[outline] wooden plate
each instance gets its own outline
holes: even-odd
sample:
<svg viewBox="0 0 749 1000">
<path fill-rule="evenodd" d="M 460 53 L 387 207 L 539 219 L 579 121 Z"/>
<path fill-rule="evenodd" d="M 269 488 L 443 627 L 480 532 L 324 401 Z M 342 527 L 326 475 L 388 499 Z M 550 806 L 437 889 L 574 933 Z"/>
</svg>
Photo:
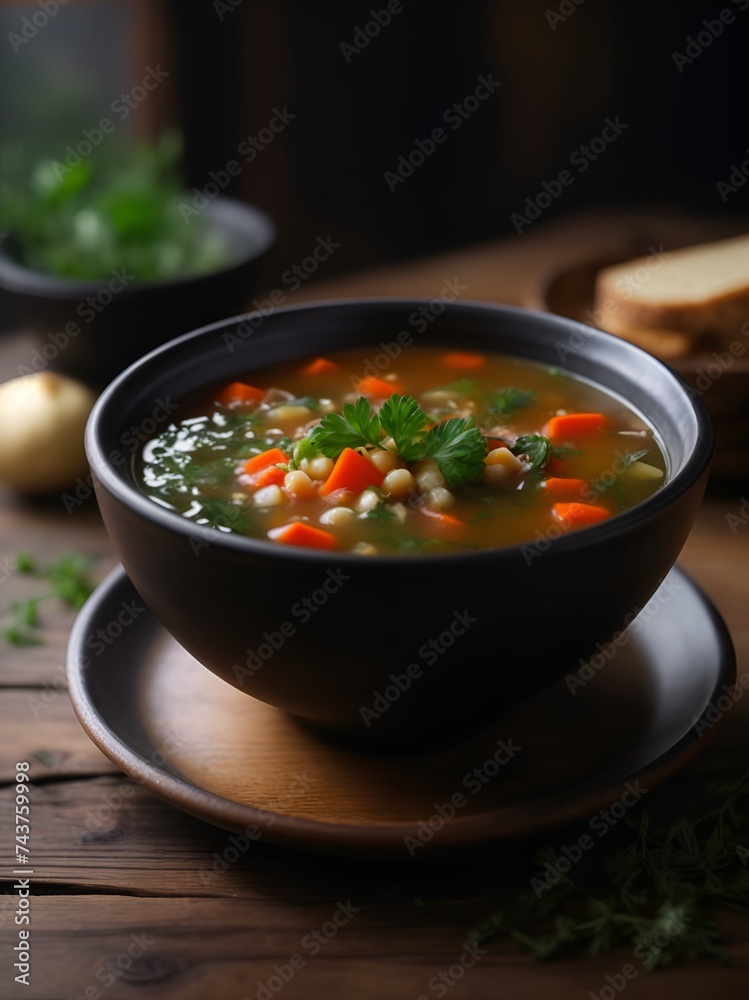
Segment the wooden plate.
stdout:
<svg viewBox="0 0 749 1000">
<path fill-rule="evenodd" d="M 701 352 L 674 358 L 651 350 L 679 374 L 705 403 L 714 421 L 716 432 L 716 452 L 711 475 L 714 480 L 733 481 L 749 479 L 749 336 L 744 337 L 737 331 L 736 340 L 746 351 L 735 357 L 725 350 Z M 546 276 L 528 297 L 527 305 L 570 318 L 594 326 L 595 285 L 598 272 L 604 268 L 623 261 L 619 259 L 598 259 L 576 264 Z M 647 342 L 639 344 L 647 349 Z"/>
<path fill-rule="evenodd" d="M 193 660 L 145 609 L 123 570 L 117 569 L 100 586 L 79 615 L 70 639 L 68 673 L 72 703 L 87 734 L 122 770 L 177 807 L 219 826 L 301 849 L 357 855 L 413 855 L 468 846 L 519 835 L 589 815 L 618 801 L 627 782 L 651 789 L 698 754 L 717 730 L 710 705 L 736 677 L 735 655 L 726 627 L 710 602 L 680 570 L 674 569 L 610 659 L 593 660 L 585 684 L 564 682 L 501 715 L 493 723 L 457 745 L 407 756 L 371 756 L 327 744 L 279 711 L 232 688 Z"/>
</svg>

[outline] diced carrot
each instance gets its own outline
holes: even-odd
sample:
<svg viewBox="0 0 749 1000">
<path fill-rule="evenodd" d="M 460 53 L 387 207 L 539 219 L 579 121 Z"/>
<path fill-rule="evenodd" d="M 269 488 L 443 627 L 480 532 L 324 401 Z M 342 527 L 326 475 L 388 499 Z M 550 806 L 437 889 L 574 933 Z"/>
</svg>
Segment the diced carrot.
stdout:
<svg viewBox="0 0 749 1000">
<path fill-rule="evenodd" d="M 331 550 L 337 548 L 338 544 L 336 537 L 332 533 L 299 521 L 296 521 L 272 532 L 270 536 L 275 541 L 285 545 L 298 546 L 316 549 Z"/>
<path fill-rule="evenodd" d="M 386 381 L 373 376 L 368 376 L 358 380 L 355 386 L 355 390 L 362 395 L 369 396 L 376 398 L 388 398 L 395 393 L 403 394 L 403 388 L 399 383 Z"/>
<path fill-rule="evenodd" d="M 288 458 L 281 449 L 276 447 L 267 450 L 247 460 L 244 464 L 244 471 L 250 475 L 254 475 L 269 466 L 274 466 L 278 464 L 283 464 L 288 462 Z"/>
<path fill-rule="evenodd" d="M 568 467 L 566 463 L 560 459 L 552 455 L 548 460 L 545 467 L 545 471 L 553 476 L 563 476 L 566 472 Z"/>
<path fill-rule="evenodd" d="M 286 476 L 286 472 L 273 465 L 267 467 L 259 472 L 257 476 L 253 478 L 252 484 L 255 489 L 259 489 L 271 485 L 282 485 Z"/>
<path fill-rule="evenodd" d="M 340 365 L 326 358 L 318 357 L 306 365 L 302 370 L 303 374 L 312 376 L 332 373 L 340 370 Z"/>
<path fill-rule="evenodd" d="M 424 507 L 420 507 L 421 512 L 430 517 L 434 522 L 436 528 L 452 533 L 462 533 L 466 528 L 466 524 L 454 516 L 442 511 L 434 511 Z"/>
<path fill-rule="evenodd" d="M 216 401 L 224 405 L 227 405 L 233 402 L 240 402 L 245 403 L 261 401 L 265 395 L 265 390 L 260 389 L 245 383 L 236 381 L 231 383 L 223 388 L 216 396 Z"/>
<path fill-rule="evenodd" d="M 459 371 L 473 371 L 480 367 L 485 363 L 486 359 L 484 355 L 467 352 L 456 351 L 446 353 L 442 356 L 441 363 L 447 367 Z"/>
<path fill-rule="evenodd" d="M 504 447 L 509 449 L 507 443 L 500 438 L 486 438 L 485 442 L 487 449 L 487 453 Z"/>
<path fill-rule="evenodd" d="M 564 528 L 578 528 L 601 522 L 611 516 L 609 511 L 605 507 L 579 502 L 558 502 L 553 505 L 552 513 Z"/>
<path fill-rule="evenodd" d="M 587 436 L 606 429 L 609 425 L 609 419 L 602 413 L 575 413 L 552 417 L 548 423 L 548 437 L 553 440 L 575 440 L 580 437 Z"/>
<path fill-rule="evenodd" d="M 575 478 L 567 478 L 549 477 L 542 484 L 545 495 L 555 500 L 562 501 L 567 501 L 580 500 L 587 489 L 589 484 L 583 480 Z"/>
<path fill-rule="evenodd" d="M 339 456 L 329 476 L 320 488 L 319 492 L 320 496 L 326 496 L 337 490 L 344 489 L 349 490 L 358 495 L 368 486 L 380 486 L 385 476 L 374 464 L 371 460 L 362 454 L 350 448 L 345 448 Z"/>
</svg>

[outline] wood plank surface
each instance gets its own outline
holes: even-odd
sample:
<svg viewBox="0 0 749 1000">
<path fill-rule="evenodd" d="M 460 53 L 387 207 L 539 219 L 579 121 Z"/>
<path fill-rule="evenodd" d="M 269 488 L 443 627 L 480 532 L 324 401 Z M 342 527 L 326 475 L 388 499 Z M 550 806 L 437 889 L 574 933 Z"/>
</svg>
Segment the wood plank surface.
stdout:
<svg viewBox="0 0 749 1000">
<path fill-rule="evenodd" d="M 579 824 L 441 862 L 360 861 L 292 852 L 258 841 L 238 842 L 224 831 L 185 815 L 127 779 L 90 743 L 75 718 L 64 689 L 65 646 L 73 615 L 51 602 L 43 611 L 45 645 L 28 650 L 0 649 L 0 1000 L 24 996 L 33 1000 L 151 998 L 238 1000 L 281 995 L 283 1000 L 338 998 L 418 1000 L 423 997 L 585 1000 L 604 995 L 634 956 L 626 949 L 536 966 L 509 939 L 494 940 L 469 970 L 459 966 L 469 927 L 527 882 L 535 849 L 546 842 L 558 847 L 576 838 Z M 520 237 L 302 288 L 296 300 L 349 295 L 438 295 L 446 280 L 465 283 L 463 298 L 535 305 L 547 276 L 560 265 L 624 251 L 645 239 L 677 245 L 738 230 L 741 221 L 693 220 L 672 212 L 589 213 L 538 227 Z M 680 560 L 724 615 L 737 649 L 740 675 L 749 673 L 749 526 L 734 521 L 749 490 L 749 482 L 711 490 Z M 34 583 L 12 572 L 12 555 L 26 549 L 45 561 L 69 549 L 93 556 L 95 579 L 101 579 L 116 562 L 93 503 L 89 500 L 68 513 L 60 499 L 30 503 L 0 491 L 0 604 L 34 593 Z M 749 994 L 749 919 L 725 914 L 719 920 L 732 966 L 704 960 L 649 975 L 639 964 L 624 997 L 742 1000 Z M 18 930 L 13 920 L 17 904 L 10 861 L 13 764 L 30 758 L 33 770 L 33 985 L 29 988 L 13 983 L 11 950 Z M 702 776 L 744 772 L 749 766 L 749 695 L 733 704 L 713 745 L 682 774 L 652 795 L 651 805 L 673 816 L 699 801 Z M 29 349 L 22 333 L 0 338 L 0 379 L 12 376 Z M 333 934 L 339 902 L 360 908 Z M 272 978 L 286 969 L 295 954 L 305 963 L 285 982 Z M 315 955 L 310 932 L 326 927 L 331 931 Z M 455 986 L 434 979 L 454 966 Z"/>
</svg>

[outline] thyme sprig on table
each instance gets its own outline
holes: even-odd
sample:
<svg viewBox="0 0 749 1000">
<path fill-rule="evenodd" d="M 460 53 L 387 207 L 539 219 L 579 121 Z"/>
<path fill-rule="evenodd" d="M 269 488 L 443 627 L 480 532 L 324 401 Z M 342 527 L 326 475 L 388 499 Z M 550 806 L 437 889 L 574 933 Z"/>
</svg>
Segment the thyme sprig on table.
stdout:
<svg viewBox="0 0 749 1000">
<path fill-rule="evenodd" d="M 51 588 L 39 596 L 23 600 L 12 600 L 8 606 L 9 613 L 0 625 L 0 634 L 7 643 L 17 646 L 34 646 L 42 643 L 38 614 L 39 604 L 47 600 L 57 598 L 74 610 L 80 609 L 96 585 L 90 578 L 88 572 L 92 561 L 87 557 L 67 552 L 45 567 L 41 567 L 29 553 L 21 552 L 15 557 L 15 569 L 19 573 L 47 581 Z"/>
<path fill-rule="evenodd" d="M 505 932 L 525 947 L 537 961 L 548 961 L 574 951 L 601 952 L 629 944 L 635 958 L 648 970 L 706 956 L 728 962 L 718 947 L 720 937 L 713 913 L 724 908 L 749 914 L 749 771 L 738 781 L 710 789 L 718 805 L 695 819 L 683 817 L 670 824 L 654 825 L 647 810 L 642 810 L 636 818 L 621 821 L 629 828 L 630 843 L 605 861 L 594 888 L 579 879 L 574 865 L 552 882 L 544 881 L 541 869 L 555 866 L 560 858 L 552 848 L 545 848 L 536 855 L 539 874 L 534 891 L 525 891 L 510 911 L 495 911 L 470 932 L 470 939 L 481 944 Z"/>
</svg>

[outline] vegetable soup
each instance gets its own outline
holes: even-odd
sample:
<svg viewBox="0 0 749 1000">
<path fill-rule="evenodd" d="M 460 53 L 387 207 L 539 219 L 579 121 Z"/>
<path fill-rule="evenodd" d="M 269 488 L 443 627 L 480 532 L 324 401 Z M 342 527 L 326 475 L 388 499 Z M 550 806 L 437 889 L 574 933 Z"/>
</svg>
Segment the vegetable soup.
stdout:
<svg viewBox="0 0 749 1000">
<path fill-rule="evenodd" d="M 646 499 L 666 481 L 665 459 L 651 428 L 627 404 L 590 383 L 558 369 L 508 356 L 431 347 L 409 347 L 386 369 L 377 369 L 370 358 L 383 359 L 377 350 L 350 350 L 262 368 L 182 402 L 183 418 L 146 443 L 135 472 L 142 489 L 152 500 L 200 525 L 269 540 L 275 544 L 359 553 L 363 555 L 454 552 L 524 543 L 597 524 Z"/>
</svg>

